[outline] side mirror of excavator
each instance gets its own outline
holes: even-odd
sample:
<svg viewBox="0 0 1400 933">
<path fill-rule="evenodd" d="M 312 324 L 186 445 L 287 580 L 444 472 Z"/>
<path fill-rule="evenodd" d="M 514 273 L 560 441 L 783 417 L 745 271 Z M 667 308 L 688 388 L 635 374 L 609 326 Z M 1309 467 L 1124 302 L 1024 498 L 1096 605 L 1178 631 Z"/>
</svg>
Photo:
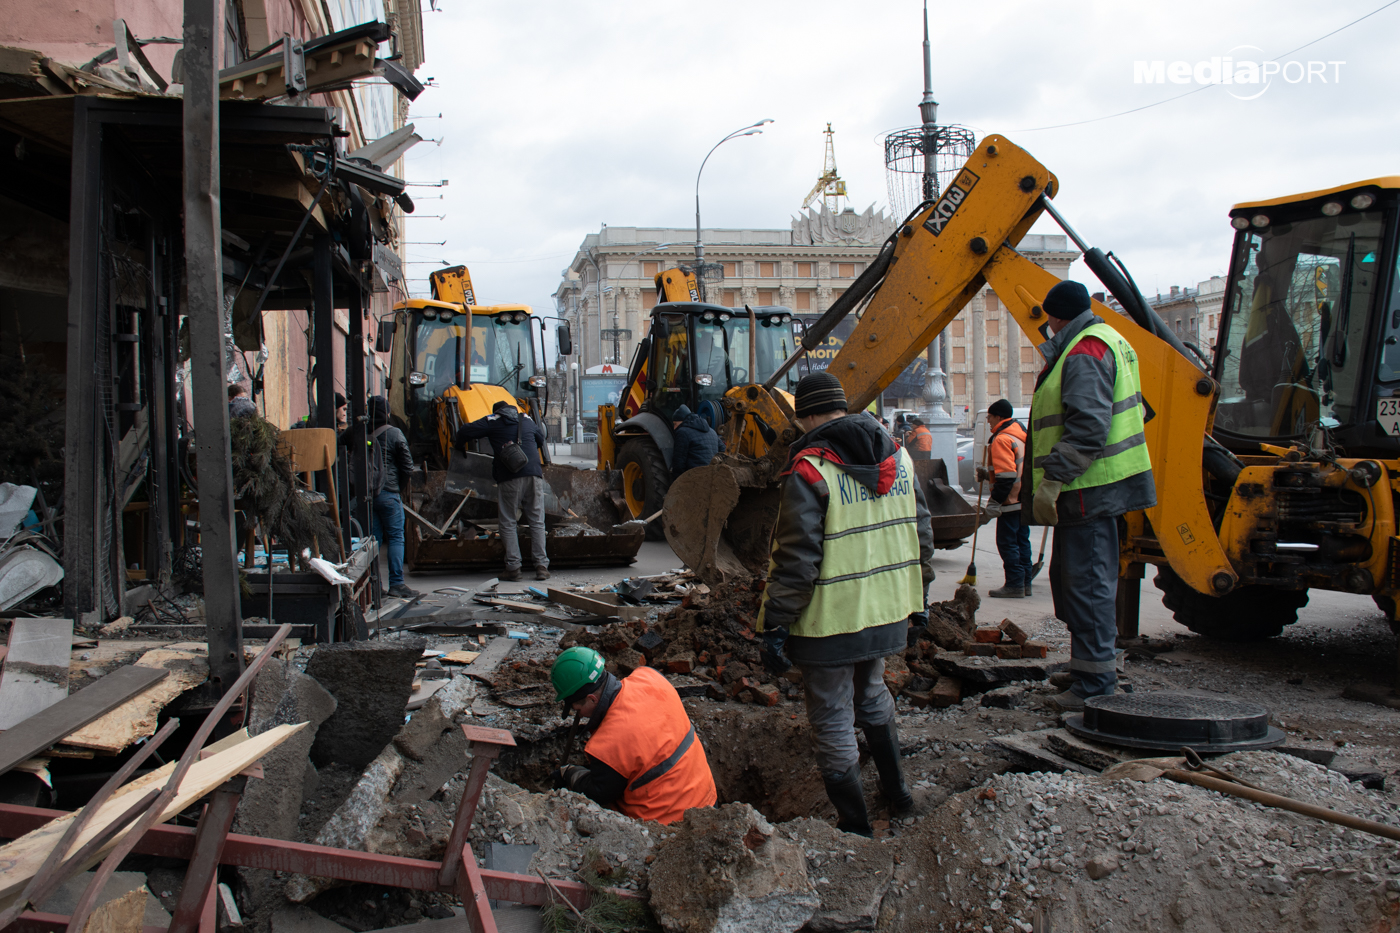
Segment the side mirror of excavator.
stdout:
<svg viewBox="0 0 1400 933">
<path fill-rule="evenodd" d="M 571 332 L 568 324 L 562 324 L 557 327 L 556 333 L 558 348 L 559 355 L 571 355 L 573 351 L 572 345 Z"/>
<path fill-rule="evenodd" d="M 387 318 L 379 320 L 375 348 L 377 352 L 386 353 L 390 352 L 395 328 L 395 320 L 392 316 Z"/>
</svg>

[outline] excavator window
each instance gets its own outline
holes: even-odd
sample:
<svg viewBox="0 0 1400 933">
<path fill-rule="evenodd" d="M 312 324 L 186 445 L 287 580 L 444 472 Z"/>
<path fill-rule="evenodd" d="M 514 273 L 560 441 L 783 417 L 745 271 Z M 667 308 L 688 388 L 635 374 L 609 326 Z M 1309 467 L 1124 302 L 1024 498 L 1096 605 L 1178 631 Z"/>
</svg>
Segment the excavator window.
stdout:
<svg viewBox="0 0 1400 933">
<path fill-rule="evenodd" d="M 1359 423 L 1371 417 L 1359 407 L 1369 400 L 1369 380 L 1360 372 L 1367 350 L 1373 301 L 1378 285 L 1378 264 L 1384 220 L 1381 210 L 1352 210 L 1329 216 L 1310 208 L 1301 220 L 1285 216 L 1265 226 L 1243 231 L 1237 236 L 1232 280 L 1227 290 L 1224 340 L 1218 367 L 1223 388 L 1216 418 L 1217 429 L 1253 438 L 1285 438 L 1306 435 L 1317 424 L 1332 428 Z"/>
<path fill-rule="evenodd" d="M 652 332 L 655 361 L 652 371 L 656 386 L 652 406 L 668 423 L 679 405 L 690 403 L 690 376 L 691 372 L 689 336 L 686 315 L 657 315 Z"/>
</svg>

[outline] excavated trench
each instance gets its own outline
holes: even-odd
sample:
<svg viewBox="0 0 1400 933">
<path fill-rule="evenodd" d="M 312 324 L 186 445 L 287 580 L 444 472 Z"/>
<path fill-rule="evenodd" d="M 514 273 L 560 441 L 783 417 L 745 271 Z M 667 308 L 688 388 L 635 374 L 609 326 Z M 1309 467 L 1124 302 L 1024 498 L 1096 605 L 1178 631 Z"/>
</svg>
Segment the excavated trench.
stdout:
<svg viewBox="0 0 1400 933">
<path fill-rule="evenodd" d="M 813 757 L 809 726 L 804 714 L 738 704 L 719 704 L 699 699 L 685 702 L 696 731 L 704 747 L 717 788 L 718 803 L 746 802 L 775 823 L 810 816 L 828 816 L 830 809 Z M 493 770 L 507 781 L 537 793 L 550 791 L 549 773 L 561 764 L 568 728 L 561 727 L 531 742 L 524 742 L 500 757 Z M 581 763 L 586 736 L 580 729 L 571 763 Z"/>
</svg>

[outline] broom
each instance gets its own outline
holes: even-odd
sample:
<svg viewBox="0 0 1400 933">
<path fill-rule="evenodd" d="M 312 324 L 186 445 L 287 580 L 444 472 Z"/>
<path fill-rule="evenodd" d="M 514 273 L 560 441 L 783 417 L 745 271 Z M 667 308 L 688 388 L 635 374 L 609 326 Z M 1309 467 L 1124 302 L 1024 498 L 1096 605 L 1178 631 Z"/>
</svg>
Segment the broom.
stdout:
<svg viewBox="0 0 1400 933">
<path fill-rule="evenodd" d="M 1030 573 L 1027 579 L 1027 585 L 1036 578 L 1042 569 L 1044 561 L 1046 541 L 1048 537 L 1049 525 L 1043 527 L 1042 539 L 1037 559 L 1031 566 Z"/>
<path fill-rule="evenodd" d="M 975 561 L 977 540 L 981 525 L 982 513 L 981 501 L 983 480 L 979 478 L 978 483 L 977 522 L 974 531 L 972 557 L 969 563 L 965 576 L 959 580 L 959 585 L 965 584 L 975 586 L 977 582 L 977 574 Z"/>
</svg>

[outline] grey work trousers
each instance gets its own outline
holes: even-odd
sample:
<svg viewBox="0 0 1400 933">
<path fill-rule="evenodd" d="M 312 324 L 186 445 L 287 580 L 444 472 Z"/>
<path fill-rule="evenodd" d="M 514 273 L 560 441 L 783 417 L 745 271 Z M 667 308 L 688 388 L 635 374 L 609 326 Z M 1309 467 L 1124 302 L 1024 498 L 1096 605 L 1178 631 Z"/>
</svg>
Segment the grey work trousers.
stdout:
<svg viewBox="0 0 1400 933">
<path fill-rule="evenodd" d="M 808 719 L 812 727 L 819 770 L 825 774 L 841 775 L 846 773 L 860 761 L 854 728 L 880 727 L 891 721 L 895 714 L 895 703 L 883 680 L 884 658 L 877 658 L 852 664 L 829 666 L 801 666 Z"/>
<path fill-rule="evenodd" d="M 546 547 L 544 480 L 540 477 L 526 476 L 498 483 L 498 513 L 499 531 L 505 547 L 505 566 L 508 571 L 520 570 L 522 560 L 518 532 L 518 523 L 522 515 L 529 530 L 534 565 L 538 569 L 546 569 L 549 564 Z"/>
<path fill-rule="evenodd" d="M 1068 626 L 1071 636 L 1070 673 L 1077 679 L 1071 689 L 1077 696 L 1086 697 L 1114 694 L 1116 687 L 1116 600 L 1118 577 L 1119 546 L 1117 518 L 1111 516 L 1055 527 L 1053 549 L 1049 571 L 1055 615 Z"/>
</svg>

